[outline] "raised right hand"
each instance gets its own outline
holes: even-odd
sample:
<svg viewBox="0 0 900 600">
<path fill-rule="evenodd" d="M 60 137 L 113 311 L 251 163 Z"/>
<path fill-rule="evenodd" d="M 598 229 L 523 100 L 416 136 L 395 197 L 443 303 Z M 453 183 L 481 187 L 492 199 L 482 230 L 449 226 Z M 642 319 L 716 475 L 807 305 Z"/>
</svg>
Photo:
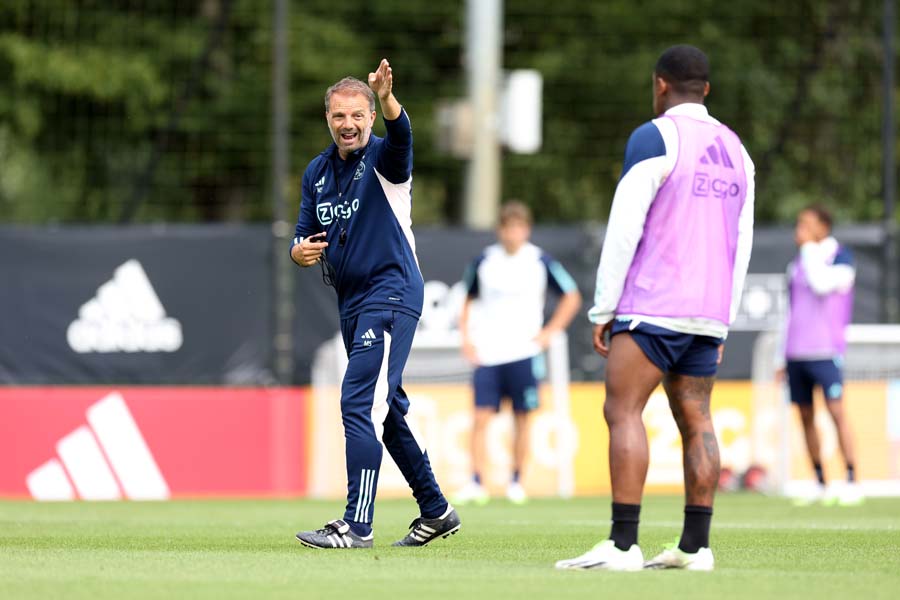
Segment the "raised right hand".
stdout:
<svg viewBox="0 0 900 600">
<path fill-rule="evenodd" d="M 368 78 L 368 83 L 370 87 L 380 100 L 385 100 L 392 92 L 392 70 L 387 59 L 382 59 L 378 67 L 375 72 L 369 73 Z"/>
</svg>

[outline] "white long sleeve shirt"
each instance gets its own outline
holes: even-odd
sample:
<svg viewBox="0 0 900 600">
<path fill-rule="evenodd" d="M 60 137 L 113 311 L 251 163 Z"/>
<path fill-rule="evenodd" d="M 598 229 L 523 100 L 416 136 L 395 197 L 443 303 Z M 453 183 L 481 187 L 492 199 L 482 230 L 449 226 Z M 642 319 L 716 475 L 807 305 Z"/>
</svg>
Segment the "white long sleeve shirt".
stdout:
<svg viewBox="0 0 900 600">
<path fill-rule="evenodd" d="M 808 284 L 817 295 L 821 296 L 835 292 L 846 292 L 853 288 L 855 281 L 855 268 L 851 263 L 834 261 L 839 249 L 839 243 L 834 237 L 830 236 L 817 243 L 812 241 L 804 243 L 800 249 L 800 259 Z"/>
<path fill-rule="evenodd" d="M 599 265 L 593 306 L 587 315 L 594 324 L 604 324 L 615 318 L 636 320 L 678 332 L 722 338 L 727 337 L 728 327 L 717 321 L 703 318 L 675 318 L 641 315 L 621 315 L 616 313 L 630 267 L 642 235 L 646 218 L 660 188 L 675 167 L 679 148 L 678 131 L 671 119 L 657 118 L 639 127 L 632 135 L 627 145 L 623 173 L 615 192 Z M 746 197 L 739 219 L 738 238 L 733 275 L 733 288 L 729 323 L 733 322 L 737 313 L 751 254 L 754 220 L 755 166 L 743 145 L 741 149 L 747 182 Z M 702 104 L 684 103 L 669 109 L 664 115 L 682 115 L 719 125 Z"/>
</svg>

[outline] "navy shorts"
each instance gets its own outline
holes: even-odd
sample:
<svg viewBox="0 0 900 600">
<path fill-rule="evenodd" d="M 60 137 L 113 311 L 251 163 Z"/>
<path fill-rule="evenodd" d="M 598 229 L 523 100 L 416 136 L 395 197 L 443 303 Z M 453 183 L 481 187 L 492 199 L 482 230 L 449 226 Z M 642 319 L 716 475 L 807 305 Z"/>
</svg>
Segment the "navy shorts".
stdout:
<svg viewBox="0 0 900 600">
<path fill-rule="evenodd" d="M 476 367 L 474 375 L 475 404 L 477 408 L 489 408 L 499 412 L 502 398 L 510 398 L 514 412 L 527 412 L 538 408 L 538 380 L 543 377 L 543 355 L 498 365 Z"/>
<path fill-rule="evenodd" d="M 723 340 L 715 337 L 680 333 L 639 321 L 635 327 L 631 320 L 616 320 L 612 328 L 612 335 L 628 332 L 650 361 L 663 372 L 696 377 L 708 377 L 716 374 L 718 366 L 718 352 Z"/>
<path fill-rule="evenodd" d="M 840 400 L 843 394 L 843 376 L 838 358 L 828 360 L 811 360 L 807 361 L 793 360 L 788 360 L 786 364 L 786 370 L 791 399 L 793 403 L 800 405 L 811 405 L 813 401 L 813 391 L 816 386 L 820 386 L 827 401 Z"/>
</svg>

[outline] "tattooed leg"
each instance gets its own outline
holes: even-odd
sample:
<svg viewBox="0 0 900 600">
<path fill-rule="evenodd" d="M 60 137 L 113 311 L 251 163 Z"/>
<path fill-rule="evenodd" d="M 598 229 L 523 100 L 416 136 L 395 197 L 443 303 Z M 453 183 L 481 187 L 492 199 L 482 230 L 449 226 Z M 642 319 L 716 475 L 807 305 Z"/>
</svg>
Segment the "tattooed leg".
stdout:
<svg viewBox="0 0 900 600">
<path fill-rule="evenodd" d="M 665 377 L 663 384 L 669 400 L 670 407 L 682 437 L 686 504 L 711 507 L 718 482 L 720 466 L 718 446 L 710 414 L 710 397 L 715 377 L 694 377 L 674 374 L 670 374 Z"/>
</svg>

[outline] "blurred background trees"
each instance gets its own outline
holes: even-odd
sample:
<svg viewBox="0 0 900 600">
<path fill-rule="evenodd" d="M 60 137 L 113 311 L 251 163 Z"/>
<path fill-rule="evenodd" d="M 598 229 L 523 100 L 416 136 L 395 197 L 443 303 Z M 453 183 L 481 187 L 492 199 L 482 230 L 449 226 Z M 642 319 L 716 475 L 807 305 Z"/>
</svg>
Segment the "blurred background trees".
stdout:
<svg viewBox="0 0 900 600">
<path fill-rule="evenodd" d="M 657 55 L 672 43 L 691 42 L 706 50 L 712 60 L 711 112 L 739 132 L 757 165 L 758 221 L 786 221 L 804 204 L 819 200 L 835 208 L 841 219 L 865 221 L 881 218 L 881 2 L 874 0 L 819 0 L 735 2 L 704 0 L 608 0 L 603 2 L 506 0 L 504 67 L 538 69 L 544 77 L 544 146 L 539 154 L 504 157 L 504 196 L 525 200 L 542 222 L 605 221 L 619 172 L 625 142 L 632 129 L 650 117 L 650 74 Z M 21 223 L 155 221 L 265 221 L 270 219 L 271 2 L 267 0 L 4 0 L 0 5 L 0 221 Z M 331 141 L 322 117 L 324 88 L 347 73 L 362 78 L 386 55 L 394 66 L 397 95 L 411 113 L 416 138 L 415 217 L 418 224 L 459 222 L 465 162 L 437 152 L 436 101 L 465 96 L 463 0 L 345 0 L 292 1 L 290 27 L 292 212 L 297 208 L 299 180 L 308 161 Z"/>
</svg>

